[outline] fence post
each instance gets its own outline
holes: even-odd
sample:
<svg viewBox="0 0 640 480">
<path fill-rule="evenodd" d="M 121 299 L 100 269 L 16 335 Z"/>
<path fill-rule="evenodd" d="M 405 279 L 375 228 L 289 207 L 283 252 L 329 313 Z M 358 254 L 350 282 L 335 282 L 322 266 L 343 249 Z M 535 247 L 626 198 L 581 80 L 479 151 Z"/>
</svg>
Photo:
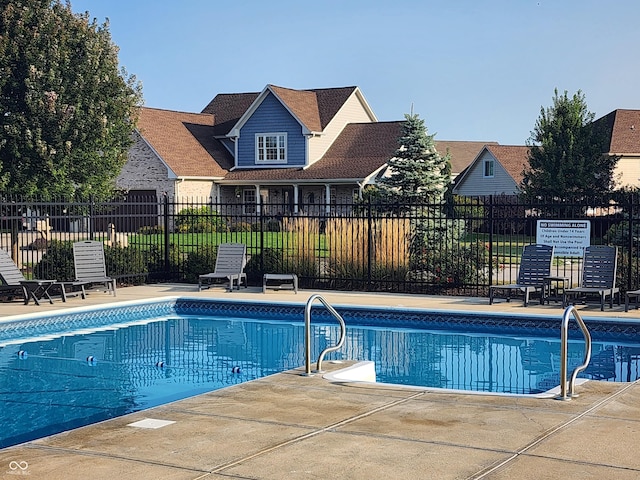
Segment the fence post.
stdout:
<svg viewBox="0 0 640 480">
<path fill-rule="evenodd" d="M 89 201 L 89 216 L 87 228 L 88 228 L 89 238 L 90 240 L 94 240 L 94 230 L 93 226 L 95 215 L 95 196 L 91 194 Z"/>
<path fill-rule="evenodd" d="M 163 204 L 164 208 L 163 212 L 164 250 L 164 272 L 165 278 L 170 278 L 170 246 L 169 223 L 169 202 L 168 195 L 165 193 L 163 196 Z"/>
<path fill-rule="evenodd" d="M 264 273 L 264 254 L 262 254 L 264 248 L 265 226 L 265 206 L 262 200 L 262 198 L 260 195 L 259 201 L 260 225 L 259 248 L 259 252 L 261 252 L 260 259 L 260 271 Z M 253 254 L 257 254 L 257 252 L 253 252 Z"/>
<path fill-rule="evenodd" d="M 371 274 L 372 266 L 372 256 L 374 247 L 373 244 L 372 219 L 372 210 L 371 199 L 369 196 L 368 203 L 367 215 L 368 227 L 368 234 L 367 243 L 368 241 L 367 249 L 368 253 L 367 257 L 367 290 L 371 290 L 371 286 L 372 278 Z"/>
<path fill-rule="evenodd" d="M 494 214 L 493 195 L 489 195 L 489 257 L 490 260 L 489 265 L 489 286 L 493 285 L 493 243 L 494 221 Z"/>
<path fill-rule="evenodd" d="M 634 253 L 634 234 L 633 236 L 634 228 L 634 202 L 637 200 L 633 192 L 629 192 L 627 199 L 629 204 L 628 216 L 629 220 L 628 225 L 628 247 L 627 249 L 628 253 L 627 266 L 628 270 L 627 281 L 627 291 L 632 290 L 633 261 Z"/>
</svg>

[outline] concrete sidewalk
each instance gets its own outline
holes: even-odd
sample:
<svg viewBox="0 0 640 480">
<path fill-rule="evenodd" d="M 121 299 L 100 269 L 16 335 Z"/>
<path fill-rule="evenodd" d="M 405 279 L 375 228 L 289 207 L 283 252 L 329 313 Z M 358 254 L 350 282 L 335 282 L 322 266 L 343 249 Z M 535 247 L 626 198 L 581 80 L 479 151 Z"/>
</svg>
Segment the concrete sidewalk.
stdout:
<svg viewBox="0 0 640 480">
<path fill-rule="evenodd" d="M 286 372 L 13 447 L 0 450 L 0 478 L 23 474 L 40 479 L 112 479 L 117 478 L 162 479 L 458 479 L 462 478 L 513 479 L 599 478 L 640 479 L 640 458 L 636 452 L 640 439 L 640 385 L 590 381 L 576 388 L 580 396 L 569 401 L 502 396 L 453 394 L 355 383 L 331 383 L 320 376 L 304 377 L 299 370 Z M 393 305 L 411 307 L 518 313 L 562 314 L 560 306 L 522 306 L 522 302 L 488 304 L 487 299 L 321 292 L 333 304 Z M 229 293 L 217 288 L 197 294 L 193 285 L 159 285 L 118 289 L 117 301 L 180 295 L 210 297 L 305 302 L 312 292 L 269 292 L 263 295 L 259 289 Z M 16 313 L 48 311 L 114 301 L 113 297 L 94 293 L 85 301 L 73 299 L 65 305 L 27 306 L 16 304 Z M 144 418 L 174 422 L 160 428 L 139 428 L 128 425 Z M 617 307 L 603 314 L 637 321 L 640 314 Z M 580 307 L 584 316 L 600 316 L 599 307 Z M 5 304 L 0 304 L 2 320 L 9 319 Z M 326 362 L 327 370 L 345 367 Z"/>
</svg>

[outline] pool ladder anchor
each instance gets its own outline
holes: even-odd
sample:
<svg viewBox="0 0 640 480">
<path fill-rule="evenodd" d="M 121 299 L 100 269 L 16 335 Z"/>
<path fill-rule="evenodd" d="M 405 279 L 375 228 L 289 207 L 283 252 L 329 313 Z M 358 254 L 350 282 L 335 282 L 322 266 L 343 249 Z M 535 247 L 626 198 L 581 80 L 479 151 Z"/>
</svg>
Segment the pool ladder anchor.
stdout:
<svg viewBox="0 0 640 480">
<path fill-rule="evenodd" d="M 312 376 L 316 373 L 323 373 L 322 368 L 322 362 L 326 354 L 332 352 L 336 351 L 341 348 L 344 343 L 346 334 L 346 326 L 343 318 L 323 297 L 318 294 L 314 294 L 307 301 L 304 314 L 305 328 L 305 372 L 302 376 Z M 340 338 L 338 343 L 334 346 L 328 347 L 323 350 L 318 357 L 316 370 L 312 373 L 311 368 L 311 311 L 312 305 L 315 300 L 319 300 L 338 322 L 340 326 Z"/>
<path fill-rule="evenodd" d="M 575 381 L 578 374 L 587 368 L 591 358 L 592 343 L 591 336 L 587 327 L 574 305 L 570 305 L 565 310 L 562 317 L 561 330 L 560 391 L 560 395 L 555 398 L 559 400 L 568 400 L 579 396 L 574 391 L 575 385 Z M 567 382 L 568 342 L 568 326 L 571 314 L 574 316 L 583 334 L 585 341 L 585 356 L 582 364 L 574 369 L 571 375 L 569 382 Z"/>
</svg>

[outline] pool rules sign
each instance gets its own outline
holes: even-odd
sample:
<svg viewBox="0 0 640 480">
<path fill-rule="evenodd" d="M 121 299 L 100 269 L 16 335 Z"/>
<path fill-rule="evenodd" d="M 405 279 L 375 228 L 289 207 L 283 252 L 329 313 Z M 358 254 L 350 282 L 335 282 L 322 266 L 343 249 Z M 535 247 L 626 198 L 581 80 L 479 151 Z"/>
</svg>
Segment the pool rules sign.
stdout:
<svg viewBox="0 0 640 480">
<path fill-rule="evenodd" d="M 554 246 L 554 256 L 561 257 L 582 257 L 584 248 L 590 245 L 590 220 L 537 220 L 537 232 L 536 243 Z"/>
</svg>

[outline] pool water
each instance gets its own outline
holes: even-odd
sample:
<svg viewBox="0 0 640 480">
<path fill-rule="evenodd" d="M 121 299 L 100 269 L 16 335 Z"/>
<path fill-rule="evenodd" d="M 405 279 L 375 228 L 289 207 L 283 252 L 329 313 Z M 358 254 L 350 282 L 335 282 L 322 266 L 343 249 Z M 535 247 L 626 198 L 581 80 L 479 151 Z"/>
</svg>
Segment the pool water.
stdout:
<svg viewBox="0 0 640 480">
<path fill-rule="evenodd" d="M 10 342 L 0 343 L 0 421 L 0 448 L 11 445 L 298 367 L 304 365 L 304 325 L 300 322 L 224 317 L 183 316 L 179 318 L 138 321 L 131 325 L 101 326 L 97 329 L 86 328 L 72 333 L 49 333 L 42 337 L 16 338 L 15 331 Z M 328 355 L 326 359 L 370 360 L 376 363 L 376 376 L 378 382 L 475 391 L 528 394 L 545 391 L 559 385 L 559 339 L 530 336 L 519 336 L 384 326 L 359 325 L 353 317 L 347 326 L 347 338 L 342 350 Z M 639 375 L 640 346 L 608 339 L 594 342 L 592 361 L 582 377 L 612 381 L 634 381 Z M 339 328 L 333 324 L 312 323 L 313 360 L 326 347 L 338 343 Z M 578 365 L 583 358 L 582 342 L 574 341 L 569 346 L 570 365 Z"/>
</svg>

